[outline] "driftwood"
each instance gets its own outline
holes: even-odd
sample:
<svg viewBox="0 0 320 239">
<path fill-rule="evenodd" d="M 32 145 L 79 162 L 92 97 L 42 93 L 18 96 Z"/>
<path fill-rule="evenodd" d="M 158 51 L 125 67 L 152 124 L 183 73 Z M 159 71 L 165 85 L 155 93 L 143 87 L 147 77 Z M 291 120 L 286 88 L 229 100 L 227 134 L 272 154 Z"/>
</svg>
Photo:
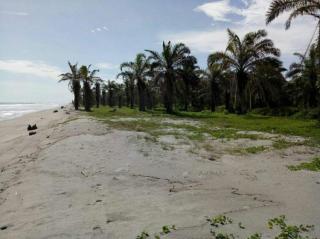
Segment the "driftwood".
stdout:
<svg viewBox="0 0 320 239">
<path fill-rule="evenodd" d="M 27 128 L 28 131 L 34 130 L 38 129 L 36 124 L 32 125 L 31 127 L 30 123 Z"/>
</svg>

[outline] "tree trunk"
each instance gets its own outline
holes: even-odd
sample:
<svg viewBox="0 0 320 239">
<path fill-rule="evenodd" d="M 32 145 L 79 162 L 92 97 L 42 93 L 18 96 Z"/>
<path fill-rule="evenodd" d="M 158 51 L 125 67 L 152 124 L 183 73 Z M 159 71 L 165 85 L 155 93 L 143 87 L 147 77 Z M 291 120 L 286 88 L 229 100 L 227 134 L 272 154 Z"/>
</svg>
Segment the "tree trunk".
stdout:
<svg viewBox="0 0 320 239">
<path fill-rule="evenodd" d="M 79 108 L 80 98 L 80 94 L 81 86 L 79 81 L 77 80 L 73 80 L 72 84 L 73 84 L 74 101 L 74 103 L 73 101 L 75 109 L 76 110 L 80 109 Z"/>
<path fill-rule="evenodd" d="M 138 86 L 139 102 L 139 111 L 145 111 L 145 87 L 143 82 L 140 81 L 142 80 L 138 80 Z"/>
<path fill-rule="evenodd" d="M 190 86 L 188 82 L 189 81 L 185 81 L 185 87 L 186 85 L 185 94 L 185 100 L 184 111 L 188 111 L 189 101 L 190 90 Z"/>
<path fill-rule="evenodd" d="M 102 105 L 105 106 L 106 106 L 106 92 L 104 89 L 102 92 Z"/>
<path fill-rule="evenodd" d="M 134 87 L 131 86 L 130 89 L 130 108 L 133 109 L 134 107 Z"/>
<path fill-rule="evenodd" d="M 210 88 L 211 98 L 211 112 L 215 112 L 216 105 L 215 98 L 215 79 L 211 79 L 210 85 L 211 87 L 210 86 L 211 90 Z"/>
<path fill-rule="evenodd" d="M 228 112 L 231 113 L 230 104 L 230 93 L 227 89 L 226 91 L 225 94 L 225 107 Z"/>
<path fill-rule="evenodd" d="M 243 72 L 239 72 L 237 75 L 237 80 L 238 86 L 239 96 L 238 111 L 239 114 L 245 114 L 247 112 L 246 97 L 245 91 L 246 83 L 246 74 Z"/>
<path fill-rule="evenodd" d="M 118 107 L 121 108 L 122 108 L 122 95 L 119 95 L 118 98 Z"/>
<path fill-rule="evenodd" d="M 96 90 L 95 88 L 96 92 L 95 91 L 96 95 L 96 107 L 99 108 L 100 104 L 100 99 L 101 101 L 100 97 L 101 99 L 100 92 L 100 84 L 98 83 L 96 83 Z"/>
<path fill-rule="evenodd" d="M 84 101 L 85 111 L 89 112 L 91 107 L 91 90 L 89 82 L 85 81 L 84 84 Z"/>
<path fill-rule="evenodd" d="M 168 114 L 172 114 L 173 112 L 173 80 L 171 76 L 167 75 L 166 78 L 166 84 L 165 101 L 166 111 Z"/>
</svg>

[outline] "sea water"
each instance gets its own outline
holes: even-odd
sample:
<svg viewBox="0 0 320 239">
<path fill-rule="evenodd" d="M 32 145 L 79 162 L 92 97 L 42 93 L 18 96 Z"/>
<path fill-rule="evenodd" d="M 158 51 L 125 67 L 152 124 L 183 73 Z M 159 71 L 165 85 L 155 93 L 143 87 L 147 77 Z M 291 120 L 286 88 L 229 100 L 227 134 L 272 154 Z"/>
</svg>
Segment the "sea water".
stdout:
<svg viewBox="0 0 320 239">
<path fill-rule="evenodd" d="M 58 106 L 57 104 L 44 104 L 26 103 L 0 103 L 0 121 L 5 120 L 11 119 L 22 116 L 22 115 L 30 113 L 48 109 L 54 108 Z"/>
</svg>

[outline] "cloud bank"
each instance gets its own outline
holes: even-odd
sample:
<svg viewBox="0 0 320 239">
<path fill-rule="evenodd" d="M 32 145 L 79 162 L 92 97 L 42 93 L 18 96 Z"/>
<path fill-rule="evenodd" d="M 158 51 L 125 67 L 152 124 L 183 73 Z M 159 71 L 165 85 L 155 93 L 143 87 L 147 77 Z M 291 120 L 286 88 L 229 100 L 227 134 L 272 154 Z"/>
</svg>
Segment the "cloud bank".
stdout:
<svg viewBox="0 0 320 239">
<path fill-rule="evenodd" d="M 7 71 L 13 73 L 24 74 L 28 74 L 40 77 L 53 79 L 57 80 L 59 75 L 62 73 L 60 69 L 59 68 L 54 66 L 48 65 L 42 62 L 37 62 L 26 60 L 0 60 L 0 71 Z"/>
<path fill-rule="evenodd" d="M 182 42 L 189 46 L 194 52 L 207 53 L 224 50 L 227 43 L 228 38 L 226 29 L 229 28 L 237 33 L 241 37 L 250 31 L 255 31 L 259 29 L 266 29 L 269 33 L 268 37 L 274 40 L 276 47 L 280 48 L 285 59 L 294 60 L 292 56 L 294 52 L 304 52 L 316 27 L 316 21 L 310 17 L 301 17 L 294 21 L 290 29 L 286 31 L 284 25 L 288 14 L 283 15 L 268 26 L 265 23 L 265 15 L 271 1 L 261 0 L 242 0 L 242 7 L 236 7 L 232 5 L 230 0 L 219 0 L 210 2 L 197 6 L 193 11 L 199 12 L 213 19 L 213 23 L 221 22 L 223 26 L 219 23 L 219 27 L 215 26 L 202 31 L 188 31 L 160 34 L 160 39 L 171 40 L 175 42 Z M 235 15 L 240 20 L 235 20 Z"/>
</svg>

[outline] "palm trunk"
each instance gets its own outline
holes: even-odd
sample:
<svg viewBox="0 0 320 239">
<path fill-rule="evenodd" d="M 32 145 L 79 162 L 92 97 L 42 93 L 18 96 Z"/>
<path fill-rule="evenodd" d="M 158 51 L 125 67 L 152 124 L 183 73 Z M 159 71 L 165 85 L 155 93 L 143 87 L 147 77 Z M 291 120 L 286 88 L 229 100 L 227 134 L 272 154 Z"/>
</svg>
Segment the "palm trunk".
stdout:
<svg viewBox="0 0 320 239">
<path fill-rule="evenodd" d="M 91 90 L 89 82 L 85 81 L 84 84 L 84 101 L 85 111 L 89 112 L 91 107 Z"/>
<path fill-rule="evenodd" d="M 173 112 L 173 81 L 171 76 L 167 75 L 166 78 L 166 88 L 165 97 L 166 111 L 168 114 L 172 114 Z"/>
<path fill-rule="evenodd" d="M 106 106 L 106 92 L 104 89 L 102 92 L 102 105 L 105 106 Z"/>
<path fill-rule="evenodd" d="M 80 97 L 81 86 L 79 81 L 75 80 L 74 79 L 72 83 L 73 85 L 74 100 L 73 104 L 74 103 L 75 110 L 78 110 L 79 109 Z"/>
<path fill-rule="evenodd" d="M 184 111 L 188 111 L 189 102 L 190 88 L 189 84 L 186 80 L 185 82 L 186 87 L 185 96 L 185 102 Z"/>
<path fill-rule="evenodd" d="M 100 99 L 101 101 L 100 97 L 101 99 L 100 94 L 100 84 L 98 83 L 96 83 L 96 93 L 95 91 L 96 95 L 96 107 L 99 108 L 100 104 Z"/>
<path fill-rule="evenodd" d="M 130 87 L 130 108 L 133 109 L 134 107 L 134 87 Z"/>
<path fill-rule="evenodd" d="M 211 112 L 215 112 L 216 105 L 215 98 L 215 87 L 214 80 L 216 79 L 211 79 L 211 85 L 210 83 L 211 87 L 211 90 L 210 88 L 211 92 Z"/>
<path fill-rule="evenodd" d="M 140 81 L 142 80 L 138 80 L 138 86 L 139 102 L 139 111 L 145 111 L 145 87 L 143 82 Z"/>
<path fill-rule="evenodd" d="M 225 109 L 230 113 L 231 112 L 230 105 L 230 93 L 227 89 L 226 91 L 225 94 Z"/>
</svg>

